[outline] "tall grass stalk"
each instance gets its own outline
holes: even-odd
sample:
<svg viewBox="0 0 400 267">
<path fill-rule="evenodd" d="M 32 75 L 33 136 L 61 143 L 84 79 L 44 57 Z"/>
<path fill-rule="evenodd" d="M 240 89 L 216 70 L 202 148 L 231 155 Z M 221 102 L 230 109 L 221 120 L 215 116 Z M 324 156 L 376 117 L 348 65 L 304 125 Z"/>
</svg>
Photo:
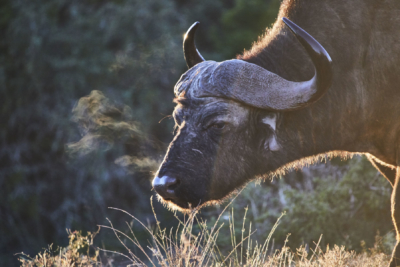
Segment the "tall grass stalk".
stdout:
<svg viewBox="0 0 400 267">
<path fill-rule="evenodd" d="M 344 247 L 334 246 L 332 250 L 328 247 L 324 252 L 320 245 L 322 234 L 314 248 L 309 248 L 313 253 L 309 255 L 307 246 L 302 246 L 294 252 L 288 246 L 290 233 L 288 234 L 281 249 L 274 250 L 269 246 L 273 235 L 285 213 L 281 214 L 272 228 L 266 240 L 260 244 L 252 238 L 256 230 L 252 230 L 251 221 L 248 226 L 249 232 L 245 236 L 247 208 L 246 207 L 241 229 L 240 240 L 236 240 L 234 213 L 233 207 L 228 217 L 232 249 L 226 254 L 222 253 L 217 243 L 219 233 L 224 224 L 220 219 L 232 202 L 232 200 L 219 215 L 216 221 L 211 227 L 197 216 L 198 210 L 194 210 L 182 221 L 176 216 L 179 223 L 175 232 L 170 229 L 168 235 L 166 229 L 161 228 L 156 216 L 157 225 L 155 230 L 151 230 L 136 218 L 125 211 L 113 208 L 129 215 L 148 231 L 153 245 L 145 248 L 136 240 L 127 238 L 144 253 L 150 264 L 154 266 L 180 266 L 184 267 L 197 266 L 245 266 L 286 267 L 297 266 L 301 267 L 334 266 L 367 266 L 374 267 L 387 265 L 389 256 L 379 252 L 357 254 L 353 251 L 347 251 Z M 128 251 L 132 266 L 143 266 L 144 262 L 131 255 L 131 251 L 124 245 Z M 113 230 L 116 235 L 123 233 L 113 228 L 112 223 L 111 226 L 102 226 Z M 194 224 L 198 225 L 198 233 L 194 233 Z M 132 236 L 134 231 L 130 229 Z"/>
<path fill-rule="evenodd" d="M 224 224 L 220 219 L 234 199 L 222 211 L 213 225 L 209 225 L 198 216 L 198 210 L 194 209 L 183 221 L 175 215 L 178 221 L 178 227 L 167 230 L 162 228 L 153 209 L 157 227 L 153 229 L 146 225 L 134 216 L 123 210 L 116 208 L 110 208 L 125 213 L 148 232 L 150 239 L 147 247 L 139 241 L 131 224 L 127 224 L 129 229 L 127 233 L 115 228 L 110 220 L 109 225 L 100 227 L 112 230 L 115 235 L 126 251 L 125 253 L 100 248 L 96 249 L 94 254 L 89 252 L 89 247 L 92 247 L 94 234 L 89 233 L 86 238 L 79 232 L 70 232 L 70 245 L 66 248 L 60 248 L 56 254 L 49 249 L 33 258 L 21 253 L 20 260 L 23 267 L 44 266 L 60 266 L 64 267 L 81 266 L 127 266 L 126 263 L 119 265 L 115 262 L 111 265 L 109 257 L 100 259 L 99 251 L 110 252 L 129 260 L 129 266 L 179 267 L 208 266 L 220 267 L 225 266 L 241 266 L 248 267 L 252 266 L 273 267 L 335 267 L 339 266 L 358 267 L 368 267 L 387 266 L 390 256 L 385 254 L 378 250 L 380 244 L 375 244 L 374 248 L 357 255 L 354 251 L 348 251 L 343 247 L 335 245 L 330 250 L 329 245 L 325 251 L 320 247 L 321 235 L 314 248 L 308 248 L 313 252 L 310 256 L 306 246 L 302 246 L 294 252 L 288 246 L 290 233 L 288 234 L 281 248 L 275 250 L 269 246 L 274 232 L 280 223 L 285 212 L 278 219 L 272 228 L 267 238 L 263 243 L 253 242 L 253 236 L 256 230 L 252 230 L 252 222 L 248 223 L 248 234 L 245 236 L 247 208 L 245 209 L 240 236 L 240 240 L 236 240 L 234 213 L 233 208 L 228 219 L 231 238 L 231 250 L 227 253 L 217 245 L 218 236 Z M 137 248 L 144 255 L 135 254 L 130 244 Z M 83 247 L 87 248 L 86 255 L 78 249 Z M 382 239 L 377 237 L 377 242 Z M 125 241 L 129 241 L 128 245 Z"/>
</svg>

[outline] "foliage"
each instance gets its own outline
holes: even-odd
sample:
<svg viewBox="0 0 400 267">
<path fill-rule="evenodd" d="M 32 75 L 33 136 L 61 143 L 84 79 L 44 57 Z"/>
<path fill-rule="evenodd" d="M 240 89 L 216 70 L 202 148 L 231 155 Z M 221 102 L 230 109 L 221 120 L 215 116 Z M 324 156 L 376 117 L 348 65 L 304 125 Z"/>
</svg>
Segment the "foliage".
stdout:
<svg viewBox="0 0 400 267">
<path fill-rule="evenodd" d="M 361 250 L 360 241 L 364 240 L 370 247 L 374 242 L 374 237 L 378 230 L 389 234 L 388 238 L 393 240 L 385 252 L 390 253 L 395 243 L 394 232 L 389 233 L 393 228 L 390 212 L 390 202 L 391 186 L 374 168 L 365 157 L 351 160 L 343 177 L 331 175 L 327 177 L 320 177 L 316 175 L 310 179 L 311 188 L 304 190 L 289 189 L 284 192 L 288 203 L 285 209 L 292 218 L 283 223 L 287 228 L 282 230 L 292 232 L 292 238 L 308 244 L 320 234 L 324 234 L 322 245 L 331 244 L 345 245 L 351 249 Z"/>
<path fill-rule="evenodd" d="M 253 229 L 258 229 L 254 237 L 260 242 L 267 237 L 275 222 L 282 212 L 288 214 L 283 218 L 279 228 L 274 233 L 276 244 L 282 244 L 287 234 L 291 234 L 288 246 L 294 249 L 302 245 L 309 247 L 322 235 L 320 245 L 324 247 L 329 244 L 343 245 L 360 253 L 364 248 L 373 246 L 377 232 L 383 233 L 382 241 L 385 253 L 390 254 L 395 242 L 395 235 L 390 213 L 390 201 L 391 185 L 372 166 L 365 157 L 356 157 L 346 162 L 335 161 L 305 168 L 300 172 L 293 172 L 280 179 L 262 182 L 260 186 L 252 182 L 244 189 L 233 205 L 237 212 L 233 216 L 235 221 L 243 220 L 243 210 L 248 208 L 247 219 L 253 223 Z M 218 217 L 218 211 L 208 209 L 201 214 L 212 221 Z M 228 246 L 230 242 L 228 237 L 230 232 L 226 231 L 220 240 L 222 246 Z M 236 239 L 240 237 L 240 226 L 236 228 Z"/>
<path fill-rule="evenodd" d="M 107 206 L 120 206 L 143 215 L 151 214 L 147 200 L 152 192 L 148 180 L 151 174 L 148 170 L 137 172 L 133 175 L 113 162 L 125 154 L 133 156 L 141 153 L 133 150 L 135 146 L 128 145 L 117 139 L 112 146 L 99 149 L 83 157 L 68 158 L 65 149 L 66 144 L 80 139 L 76 126 L 70 120 L 75 102 L 95 89 L 101 90 L 122 106 L 127 103 L 134 106 L 132 121 L 140 120 L 142 130 L 160 140 L 169 141 L 171 124 L 158 124 L 159 119 L 172 112 L 172 85 L 184 68 L 184 62 L 181 55 L 181 34 L 187 25 L 177 14 L 172 1 L 8 1 L 11 13 L 2 31 L 2 44 L 0 80 L 0 99 L 8 99 L 1 105 L 0 152 L 0 217 L 0 250 L 2 254 L 0 265 L 10 266 L 12 254 L 22 250 L 28 252 L 36 251 L 47 244 L 65 242 L 63 234 L 64 228 L 90 230 L 105 219 Z"/>
<path fill-rule="evenodd" d="M 253 42 L 257 41 L 257 37 L 263 33 L 267 27 L 270 27 L 276 19 L 279 6 L 281 1 L 277 0 L 266 1 L 264 0 L 236 0 L 235 5 L 224 13 L 221 19 L 222 27 L 222 32 L 218 33 L 214 32 L 214 39 L 217 46 L 223 52 L 224 56 L 229 57 L 242 53 L 244 49 L 250 49 Z"/>
</svg>

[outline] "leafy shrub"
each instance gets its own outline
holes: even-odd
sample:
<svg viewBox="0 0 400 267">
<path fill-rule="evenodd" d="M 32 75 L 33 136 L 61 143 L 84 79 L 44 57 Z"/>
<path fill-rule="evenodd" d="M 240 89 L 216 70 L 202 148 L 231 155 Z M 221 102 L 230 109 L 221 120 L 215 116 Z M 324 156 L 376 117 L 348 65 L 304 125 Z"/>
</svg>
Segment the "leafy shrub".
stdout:
<svg viewBox="0 0 400 267">
<path fill-rule="evenodd" d="M 383 234 L 384 252 L 390 254 L 395 242 L 394 229 L 390 213 L 390 202 L 391 186 L 385 178 L 377 172 L 365 157 L 354 157 L 353 159 L 343 162 L 337 159 L 322 165 L 317 165 L 306 168 L 299 172 L 293 172 L 271 182 L 267 180 L 259 185 L 251 183 L 244 189 L 233 205 L 236 211 L 235 221 L 242 220 L 244 208 L 248 208 L 247 218 L 253 223 L 253 229 L 257 229 L 257 237 L 259 242 L 267 237 L 274 223 L 284 210 L 286 214 L 274 235 L 277 243 L 282 243 L 288 233 L 292 233 L 288 245 L 293 249 L 302 245 L 310 246 L 323 235 L 320 243 L 322 247 L 331 244 L 344 245 L 348 248 L 359 252 L 363 251 L 363 246 L 372 247 L 376 242 L 375 237 L 378 232 Z M 217 211 L 209 209 L 203 212 L 204 217 L 217 218 Z M 224 244 L 229 245 L 229 239 L 225 239 Z M 240 233 L 238 228 L 236 233 Z"/>
</svg>

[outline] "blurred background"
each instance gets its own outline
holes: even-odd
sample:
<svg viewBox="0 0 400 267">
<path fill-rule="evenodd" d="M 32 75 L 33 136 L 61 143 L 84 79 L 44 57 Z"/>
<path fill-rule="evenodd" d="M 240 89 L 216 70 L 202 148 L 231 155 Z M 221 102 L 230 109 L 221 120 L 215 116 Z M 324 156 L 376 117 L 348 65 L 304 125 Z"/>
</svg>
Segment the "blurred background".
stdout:
<svg viewBox="0 0 400 267">
<path fill-rule="evenodd" d="M 226 0 L 222 1 L 154 0 L 0 0 L 0 261 L 0 266 L 18 266 L 16 253 L 22 251 L 32 256 L 50 244 L 65 246 L 69 243 L 66 229 L 88 231 L 94 231 L 109 218 L 117 229 L 131 219 L 107 207 L 116 207 L 126 210 L 148 225 L 154 225 L 155 221 L 150 203 L 152 174 L 163 157 L 168 143 L 172 140 L 173 120 L 169 117 L 173 109 L 173 85 L 187 68 L 182 53 L 182 38 L 188 27 L 195 21 L 202 22 L 195 41 L 204 58 L 218 61 L 233 58 L 251 45 L 276 20 L 280 0 Z M 358 251 L 373 246 L 376 238 L 381 238 L 383 246 L 390 247 L 395 240 L 390 214 L 390 185 L 362 156 L 346 161 L 339 159 L 295 171 L 279 179 L 264 182 L 260 185 L 250 184 L 234 202 L 235 220 L 239 222 L 248 206 L 246 225 L 251 220 L 257 241 L 263 242 L 282 211 L 288 211 L 274 236 L 275 248 L 281 246 L 287 234 L 291 233 L 289 246 L 315 243 L 323 233 L 321 244 L 341 244 Z M 119 251 L 119 245 L 111 231 L 102 229 L 96 240 L 98 246 Z M 177 223 L 172 214 L 154 199 L 154 208 L 163 227 L 171 227 Z M 202 211 L 200 215 L 212 223 L 223 207 L 210 207 Z M 143 229 L 134 227 L 137 237 L 145 243 L 147 239 Z M 220 244 L 230 246 L 230 239 L 220 235 Z"/>
</svg>

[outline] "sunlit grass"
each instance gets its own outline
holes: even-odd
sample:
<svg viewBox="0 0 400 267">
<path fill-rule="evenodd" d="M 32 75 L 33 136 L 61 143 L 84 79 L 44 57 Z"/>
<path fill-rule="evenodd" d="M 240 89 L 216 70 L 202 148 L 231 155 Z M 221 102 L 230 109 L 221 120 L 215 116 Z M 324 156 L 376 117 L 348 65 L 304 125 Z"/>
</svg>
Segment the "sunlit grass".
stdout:
<svg viewBox="0 0 400 267">
<path fill-rule="evenodd" d="M 154 228 L 147 226 L 134 216 L 121 209 L 111 208 L 125 214 L 147 231 L 150 238 L 146 244 L 140 243 L 135 234 L 135 230 L 132 225 L 127 223 L 128 231 L 124 232 L 113 227 L 111 220 L 109 226 L 100 226 L 112 231 L 123 246 L 126 251 L 113 251 L 102 248 L 95 248 L 94 252 L 89 251 L 93 244 L 93 239 L 96 233 L 84 236 L 79 232 L 69 232 L 69 247 L 58 249 L 57 253 L 51 252 L 51 247 L 33 258 L 23 254 L 19 255 L 22 266 L 139 266 L 240 266 L 296 266 L 307 267 L 322 266 L 326 267 L 349 266 L 369 266 L 374 267 L 387 265 L 390 257 L 381 251 L 378 237 L 374 248 L 366 249 L 360 254 L 346 250 L 344 246 L 321 247 L 320 242 L 322 237 L 311 247 L 302 246 L 293 251 L 287 245 L 290 235 L 289 233 L 281 249 L 274 249 L 270 241 L 284 214 L 280 216 L 271 230 L 266 240 L 262 243 L 253 240 L 255 231 L 250 221 L 249 226 L 245 224 L 247 209 L 245 211 L 241 229 L 240 241 L 236 239 L 234 215 L 234 209 L 229 213 L 229 217 L 222 216 L 226 212 L 233 200 L 223 210 L 215 222 L 211 225 L 199 218 L 197 210 L 193 210 L 182 220 L 175 216 L 178 222 L 176 229 L 162 229 L 155 213 L 154 214 L 157 223 Z M 231 249 L 227 252 L 218 246 L 217 241 L 219 235 L 224 227 L 228 227 L 231 234 Z M 124 257 L 124 264 L 120 264 L 110 258 Z M 109 255 L 100 257 L 101 251 Z M 110 257 L 110 253 L 115 255 Z"/>
<path fill-rule="evenodd" d="M 19 253 L 19 261 L 21 262 L 21 266 L 26 267 L 45 267 L 60 266 L 64 267 L 87 266 L 100 266 L 102 265 L 99 260 L 99 250 L 94 248 L 94 252 L 89 250 L 93 249 L 93 240 L 99 231 L 93 233 L 89 232 L 85 235 L 78 231 L 71 232 L 70 230 L 66 230 L 69 236 L 69 245 L 64 248 L 59 248 L 53 251 L 53 246 L 51 245 L 46 249 L 34 257 L 29 256 L 24 253 Z"/>
</svg>

